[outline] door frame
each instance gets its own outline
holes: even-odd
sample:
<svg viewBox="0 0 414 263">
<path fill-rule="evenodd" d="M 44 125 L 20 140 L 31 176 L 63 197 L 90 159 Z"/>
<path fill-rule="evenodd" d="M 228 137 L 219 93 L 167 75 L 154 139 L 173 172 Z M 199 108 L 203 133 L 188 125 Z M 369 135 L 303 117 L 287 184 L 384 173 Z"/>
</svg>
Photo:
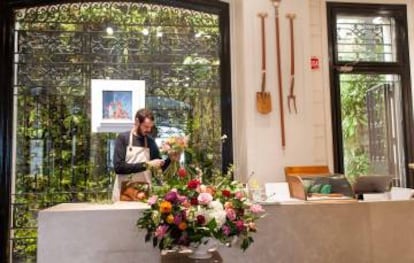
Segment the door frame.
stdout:
<svg viewBox="0 0 414 263">
<path fill-rule="evenodd" d="M 354 65 L 351 74 L 367 73 L 390 74 L 396 74 L 401 77 L 403 126 L 403 134 L 405 158 L 405 165 L 407 187 L 414 188 L 414 172 L 408 168 L 408 164 L 413 162 L 414 158 L 414 129 L 412 96 L 408 36 L 407 6 L 399 4 L 395 5 L 367 4 L 349 3 L 331 3 L 327 3 L 328 46 L 331 102 L 333 148 L 334 170 L 339 173 L 344 173 L 344 160 L 341 117 L 340 90 L 339 74 L 343 74 L 336 69 L 342 66 L 346 66 L 348 62 L 342 62 L 337 60 L 336 32 L 336 14 L 341 13 L 357 14 L 362 15 L 366 14 L 373 15 L 377 14 L 382 16 L 385 12 L 395 18 L 397 23 L 396 29 L 397 31 L 397 62 L 359 62 Z"/>
</svg>

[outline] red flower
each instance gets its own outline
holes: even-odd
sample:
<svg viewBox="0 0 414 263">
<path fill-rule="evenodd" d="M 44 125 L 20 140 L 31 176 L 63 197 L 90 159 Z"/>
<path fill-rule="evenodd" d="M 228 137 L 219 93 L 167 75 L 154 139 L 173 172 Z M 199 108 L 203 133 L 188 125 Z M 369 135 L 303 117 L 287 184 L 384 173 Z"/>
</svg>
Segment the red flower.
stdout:
<svg viewBox="0 0 414 263">
<path fill-rule="evenodd" d="M 222 190 L 222 194 L 223 196 L 228 198 L 231 197 L 231 192 L 228 190 Z"/>
<path fill-rule="evenodd" d="M 188 186 L 189 189 L 196 189 L 200 184 L 201 183 L 197 180 L 192 180 L 190 181 L 189 181 L 187 186 Z"/>
<path fill-rule="evenodd" d="M 244 229 L 244 222 L 242 220 L 238 220 L 236 223 L 236 227 L 239 232 L 243 231 Z"/>
<path fill-rule="evenodd" d="M 184 167 L 180 167 L 177 172 L 178 176 L 181 178 L 183 178 L 187 176 L 187 172 L 185 168 Z"/>
<path fill-rule="evenodd" d="M 200 225 L 204 225 L 206 220 L 204 216 L 202 215 L 198 215 L 197 218 L 197 223 Z"/>
<path fill-rule="evenodd" d="M 190 201 L 191 205 L 195 206 L 198 205 L 198 199 L 195 197 L 193 197 L 193 199 L 192 197 Z"/>
</svg>

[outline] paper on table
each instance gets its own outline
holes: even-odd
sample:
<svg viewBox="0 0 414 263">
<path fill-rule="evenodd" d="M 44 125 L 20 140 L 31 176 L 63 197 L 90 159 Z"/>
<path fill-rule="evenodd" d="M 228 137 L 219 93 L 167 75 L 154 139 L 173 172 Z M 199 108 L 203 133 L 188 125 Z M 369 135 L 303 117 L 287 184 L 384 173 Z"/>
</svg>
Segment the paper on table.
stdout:
<svg viewBox="0 0 414 263">
<path fill-rule="evenodd" d="M 393 200 L 409 200 L 413 197 L 414 193 L 414 189 L 408 188 L 396 187 L 392 187 L 390 193 L 390 199 Z"/>
<path fill-rule="evenodd" d="M 288 184 L 287 182 L 278 182 L 274 183 L 266 183 L 265 186 L 265 193 L 267 197 L 267 201 L 287 201 L 291 200 Z"/>
</svg>

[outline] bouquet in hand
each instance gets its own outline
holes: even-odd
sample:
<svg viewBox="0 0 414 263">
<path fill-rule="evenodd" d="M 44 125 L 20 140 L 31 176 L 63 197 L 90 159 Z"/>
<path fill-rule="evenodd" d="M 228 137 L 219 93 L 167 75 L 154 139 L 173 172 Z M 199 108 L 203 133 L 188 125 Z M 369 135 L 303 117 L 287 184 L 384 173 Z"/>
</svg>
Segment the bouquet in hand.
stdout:
<svg viewBox="0 0 414 263">
<path fill-rule="evenodd" d="M 164 172 L 163 174 L 163 178 L 168 180 L 170 178 L 177 173 L 180 167 L 179 161 L 180 161 L 181 154 L 188 148 L 188 144 L 189 136 L 172 136 L 165 140 L 162 144 L 160 151 L 163 154 L 168 155 L 171 161 L 170 164 Z"/>
<path fill-rule="evenodd" d="M 187 136 L 172 136 L 174 137 L 170 137 L 163 142 L 161 148 L 161 153 L 169 155 L 176 153 L 180 154 L 185 151 L 184 150 L 188 148 L 188 143 L 189 137 Z"/>
</svg>

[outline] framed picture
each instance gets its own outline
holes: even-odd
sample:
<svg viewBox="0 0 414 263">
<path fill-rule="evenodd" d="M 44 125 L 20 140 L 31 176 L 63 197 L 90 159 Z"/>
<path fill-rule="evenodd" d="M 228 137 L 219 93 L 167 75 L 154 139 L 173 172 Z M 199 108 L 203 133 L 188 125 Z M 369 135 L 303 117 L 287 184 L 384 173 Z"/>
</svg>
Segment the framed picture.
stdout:
<svg viewBox="0 0 414 263">
<path fill-rule="evenodd" d="M 134 121 L 134 115 L 137 110 L 145 107 L 145 81 L 141 80 L 113 80 L 91 79 L 91 126 L 92 132 L 121 132 L 132 128 Z"/>
</svg>

